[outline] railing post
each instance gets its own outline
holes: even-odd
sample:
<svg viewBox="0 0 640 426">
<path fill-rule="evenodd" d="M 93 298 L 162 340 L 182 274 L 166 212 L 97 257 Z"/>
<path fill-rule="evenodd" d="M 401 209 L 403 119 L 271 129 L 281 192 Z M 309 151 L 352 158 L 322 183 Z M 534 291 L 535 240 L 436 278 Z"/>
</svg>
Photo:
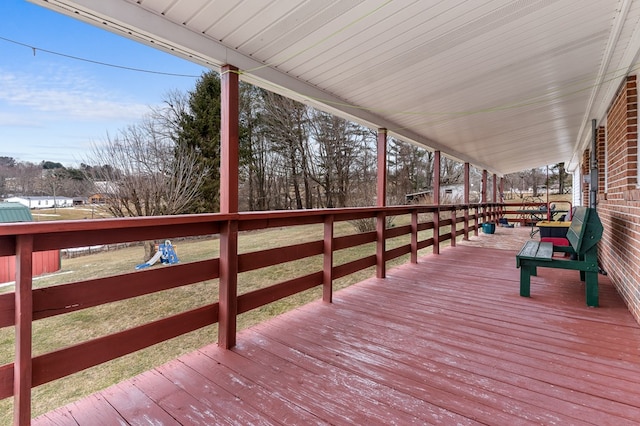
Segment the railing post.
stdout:
<svg viewBox="0 0 640 426">
<path fill-rule="evenodd" d="M 221 67 L 221 134 L 220 165 L 220 212 L 226 214 L 238 212 L 238 174 L 239 152 L 239 79 L 238 68 L 228 64 Z M 237 252 L 238 240 L 238 220 L 228 220 L 221 225 L 220 242 L 219 306 L 218 337 L 218 345 L 228 350 L 236 345 L 237 315 L 237 286 L 238 264 Z"/>
<path fill-rule="evenodd" d="M 235 220 L 230 220 L 223 223 L 221 227 L 220 240 L 220 263 L 219 286 L 219 298 L 218 345 L 223 348 L 228 349 L 234 347 L 236 343 L 237 301 L 238 251 L 238 222 Z"/>
<path fill-rule="evenodd" d="M 492 176 L 492 201 L 494 204 L 494 213 L 493 222 L 497 222 L 498 217 L 497 216 L 497 212 L 495 208 L 495 206 L 498 202 L 498 187 L 498 183 L 497 174 L 494 173 Z"/>
<path fill-rule="evenodd" d="M 411 263 L 418 263 L 418 210 L 414 209 L 411 214 L 411 254 L 410 259 Z"/>
<path fill-rule="evenodd" d="M 485 223 L 486 222 L 487 212 L 487 205 L 488 204 L 484 203 L 481 205 L 480 216 L 481 220 L 480 221 L 481 223 Z"/>
<path fill-rule="evenodd" d="M 467 203 L 464 207 L 464 240 L 469 240 L 469 206 Z"/>
<path fill-rule="evenodd" d="M 499 198 L 498 202 L 500 203 L 499 208 L 498 214 L 498 218 L 502 218 L 504 215 L 504 201 L 505 203 L 504 196 L 504 176 L 500 178 L 498 191 L 499 189 Z"/>
<path fill-rule="evenodd" d="M 482 172 L 482 192 L 481 197 L 482 209 L 482 213 L 481 215 L 482 219 L 481 223 L 485 223 L 487 218 L 487 214 L 488 182 L 488 172 L 485 168 Z"/>
<path fill-rule="evenodd" d="M 33 235 L 18 235 L 16 242 L 16 266 L 15 289 L 15 352 L 14 375 L 14 425 L 29 425 L 31 418 L 32 355 L 32 326 L 33 310 L 32 287 L 32 271 Z"/>
<path fill-rule="evenodd" d="M 224 65 L 221 69 L 221 93 L 220 104 L 221 108 L 220 179 L 220 213 L 233 213 L 238 212 L 239 152 L 239 79 L 238 68 L 230 65 Z"/>
<path fill-rule="evenodd" d="M 376 242 L 377 240 L 376 248 L 376 274 L 377 278 L 386 278 L 386 231 L 386 213 L 383 211 L 377 213 L 376 218 Z"/>
<path fill-rule="evenodd" d="M 433 221 L 434 225 L 433 232 L 433 237 L 434 241 L 433 248 L 433 254 L 439 254 L 440 234 L 440 191 L 441 169 L 441 152 L 438 150 L 434 151 L 433 168 L 433 203 L 436 207 L 436 210 L 433 215 Z"/>
<path fill-rule="evenodd" d="M 440 227 L 440 218 L 439 213 L 440 209 L 439 206 L 436 206 L 436 210 L 433 213 L 433 241 L 434 239 L 433 248 L 433 254 L 439 254 L 440 234 L 439 235 Z"/>
<path fill-rule="evenodd" d="M 469 214 L 470 192 L 470 165 L 467 161 L 464 164 L 464 205 L 465 203 L 464 212 L 464 240 L 469 240 Z"/>
<path fill-rule="evenodd" d="M 378 129 L 377 144 L 377 206 L 385 208 L 386 204 L 387 163 L 386 161 L 387 145 L 387 130 L 383 128 Z M 385 237 L 386 219 L 386 213 L 383 211 L 377 213 L 376 218 L 376 276 L 379 278 L 386 278 L 386 241 Z"/>
<path fill-rule="evenodd" d="M 477 203 L 474 208 L 474 235 L 477 236 L 479 235 L 479 206 Z"/>
<path fill-rule="evenodd" d="M 455 247 L 456 246 L 457 228 L 457 212 L 455 206 L 454 206 L 451 212 L 451 231 L 450 229 L 451 235 L 451 247 Z"/>
<path fill-rule="evenodd" d="M 386 206 L 386 196 L 387 174 L 387 129 L 383 128 L 379 128 L 377 135 L 377 165 L 376 198 L 376 204 L 378 207 L 382 207 Z"/>
<path fill-rule="evenodd" d="M 487 189 L 488 179 L 488 173 L 486 169 L 485 168 L 482 172 L 482 177 L 481 186 L 482 184 L 481 191 L 481 198 L 480 202 L 483 204 L 487 203 L 487 195 L 488 187 Z"/>
<path fill-rule="evenodd" d="M 334 231 L 334 215 L 329 215 L 325 217 L 324 224 L 324 243 L 323 274 L 323 301 L 327 303 L 332 303 L 333 262 L 333 253 Z"/>
</svg>

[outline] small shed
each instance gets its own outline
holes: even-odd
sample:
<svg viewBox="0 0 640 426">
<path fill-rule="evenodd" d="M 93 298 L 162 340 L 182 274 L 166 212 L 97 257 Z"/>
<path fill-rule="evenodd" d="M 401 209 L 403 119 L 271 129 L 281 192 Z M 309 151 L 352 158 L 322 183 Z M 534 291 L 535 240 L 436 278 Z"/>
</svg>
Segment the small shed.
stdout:
<svg viewBox="0 0 640 426">
<path fill-rule="evenodd" d="M 106 204 L 107 196 L 107 194 L 101 193 L 96 193 L 88 197 L 88 202 L 95 205 L 100 204 Z"/>
<path fill-rule="evenodd" d="M 27 222 L 34 221 L 30 211 L 28 207 L 20 203 L 16 202 L 2 202 L 0 205 L 0 223 Z"/>
<path fill-rule="evenodd" d="M 35 252 L 32 254 L 33 270 L 33 276 L 35 276 L 60 270 L 61 266 L 60 250 L 50 250 L 46 251 Z M 5 223 L 30 222 L 34 219 L 28 207 L 18 202 L 0 202 L 0 224 Z M 4 256 L 0 258 L 0 283 L 15 281 L 15 267 L 16 260 L 15 256 Z"/>
<path fill-rule="evenodd" d="M 462 203 L 464 199 L 464 185 L 455 183 L 453 184 L 444 184 L 440 185 L 440 199 L 442 204 L 449 204 Z M 405 194 L 405 204 L 411 204 L 430 203 L 433 198 L 433 188 L 425 188 L 418 192 L 407 194 Z M 479 202 L 479 196 L 474 191 L 470 191 L 470 196 L 471 202 Z"/>
</svg>

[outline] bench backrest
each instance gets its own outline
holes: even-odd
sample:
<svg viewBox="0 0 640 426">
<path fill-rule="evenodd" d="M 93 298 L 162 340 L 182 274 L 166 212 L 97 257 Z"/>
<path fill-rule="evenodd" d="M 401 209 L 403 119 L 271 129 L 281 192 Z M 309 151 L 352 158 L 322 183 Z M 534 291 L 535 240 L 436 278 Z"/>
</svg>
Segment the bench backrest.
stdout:
<svg viewBox="0 0 640 426">
<path fill-rule="evenodd" d="M 583 254 L 595 246 L 602 237 L 603 227 L 595 209 L 581 206 L 576 208 L 569 228 L 567 232 L 567 239 L 577 254 Z"/>
</svg>

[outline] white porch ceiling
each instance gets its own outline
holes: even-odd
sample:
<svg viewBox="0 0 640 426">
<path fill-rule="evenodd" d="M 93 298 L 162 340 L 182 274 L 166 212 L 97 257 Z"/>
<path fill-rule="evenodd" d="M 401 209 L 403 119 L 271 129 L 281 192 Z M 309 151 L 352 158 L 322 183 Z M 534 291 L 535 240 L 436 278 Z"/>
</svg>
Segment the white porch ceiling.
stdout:
<svg viewBox="0 0 640 426">
<path fill-rule="evenodd" d="M 591 119 L 603 120 L 610 100 L 627 74 L 635 74 L 640 46 L 640 1 L 626 0 L 306 0 L 30 0 L 30 1 L 218 70 L 226 63 L 239 67 L 242 79 L 376 129 L 384 126 L 393 137 L 430 148 L 498 175 L 564 161 L 575 167 L 591 137 Z"/>
</svg>

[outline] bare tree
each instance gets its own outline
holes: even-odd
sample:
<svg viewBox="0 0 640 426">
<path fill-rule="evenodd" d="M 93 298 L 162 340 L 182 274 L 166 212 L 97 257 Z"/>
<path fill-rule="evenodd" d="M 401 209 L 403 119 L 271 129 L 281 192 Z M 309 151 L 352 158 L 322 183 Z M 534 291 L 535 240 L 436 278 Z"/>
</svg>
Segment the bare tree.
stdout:
<svg viewBox="0 0 640 426">
<path fill-rule="evenodd" d="M 546 169 L 538 168 L 524 170 L 516 173 L 509 174 L 505 176 L 506 182 L 514 188 L 517 188 L 521 198 L 527 193 L 532 192 L 532 197 L 539 197 L 540 195 L 539 190 L 542 183 L 546 181 Z"/>
<path fill-rule="evenodd" d="M 529 177 L 533 193 L 533 197 L 538 197 L 541 195 L 539 191 L 542 184 L 546 182 L 545 174 L 543 173 L 542 169 L 538 168 L 534 168 L 529 171 Z"/>
<path fill-rule="evenodd" d="M 264 90 L 264 110 L 263 120 L 265 136 L 272 141 L 272 147 L 286 162 L 286 169 L 288 173 L 287 180 L 293 193 L 293 200 L 295 208 L 299 209 L 312 207 L 312 198 L 308 147 L 309 139 L 309 124 L 308 109 L 305 105 L 285 97 Z"/>
<path fill-rule="evenodd" d="M 557 191 L 558 194 L 563 194 L 566 192 L 565 188 L 567 184 L 570 179 L 571 175 L 567 173 L 565 168 L 564 163 L 558 163 L 552 166 L 553 175 L 550 178 L 552 182 L 557 183 L 558 190 Z"/>
<path fill-rule="evenodd" d="M 154 123 L 155 130 L 163 137 L 174 141 L 178 139 L 182 126 L 182 118 L 189 113 L 189 98 L 187 93 L 175 90 L 169 92 L 164 95 L 164 103 L 160 106 L 151 108 L 150 120 Z"/>
<path fill-rule="evenodd" d="M 138 124 L 131 125 L 120 131 L 116 137 L 108 137 L 103 144 L 94 143 L 87 164 L 112 166 L 91 168 L 96 172 L 91 177 L 95 180 L 104 181 L 109 191 L 106 201 L 108 210 L 116 217 L 149 216 L 178 214 L 187 211 L 197 199 L 205 175 L 209 171 L 203 169 L 194 150 L 183 146 L 177 146 L 170 137 L 170 133 L 164 125 L 151 117 L 147 117 Z M 153 241 L 145 245 L 145 261 L 152 256 Z"/>
<path fill-rule="evenodd" d="M 42 169 L 40 166 L 29 162 L 25 162 L 19 164 L 16 168 L 15 173 L 13 177 L 12 190 L 14 193 L 26 195 L 38 195 L 42 194 L 41 188 Z"/>
<path fill-rule="evenodd" d="M 351 180 L 354 176 L 365 141 L 370 132 L 366 129 L 356 124 L 324 112 L 314 111 L 311 123 L 312 136 L 316 144 L 315 157 L 313 163 L 315 167 L 314 179 L 324 192 L 324 206 L 328 208 L 339 207 L 344 207 L 350 204 L 351 190 Z"/>
<path fill-rule="evenodd" d="M 368 130 L 364 133 L 363 142 L 360 153 L 355 160 L 352 168 L 353 170 L 351 181 L 350 199 L 349 206 L 370 206 L 376 204 L 377 190 L 375 183 L 377 178 L 377 149 L 376 132 Z M 321 197 L 317 196 L 319 202 Z"/>
<path fill-rule="evenodd" d="M 389 183 L 388 194 L 389 202 L 393 205 L 404 204 L 407 194 L 419 192 L 431 187 L 433 170 L 433 153 L 422 148 L 393 138 L 389 139 L 388 160 L 388 179 Z"/>
<path fill-rule="evenodd" d="M 464 175 L 464 164 L 454 160 L 446 157 L 443 157 L 441 161 L 442 162 L 441 177 L 442 184 L 455 184 L 462 183 Z"/>
</svg>

